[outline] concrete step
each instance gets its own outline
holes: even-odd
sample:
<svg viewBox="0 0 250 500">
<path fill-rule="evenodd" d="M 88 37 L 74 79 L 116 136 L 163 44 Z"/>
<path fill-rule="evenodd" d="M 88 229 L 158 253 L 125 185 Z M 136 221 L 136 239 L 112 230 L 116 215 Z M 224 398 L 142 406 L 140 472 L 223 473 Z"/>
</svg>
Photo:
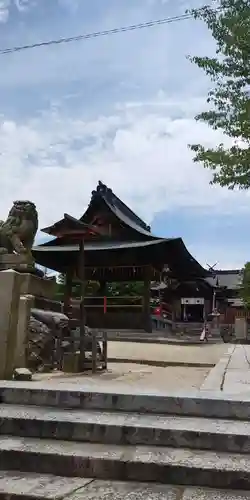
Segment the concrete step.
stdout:
<svg viewBox="0 0 250 500">
<path fill-rule="evenodd" d="M 51 475 L 42 475 L 34 473 L 29 473 L 4 471 L 0 471 L 0 500 L 63 500 L 105 500 L 109 499 L 124 500 L 148 500 L 152 499 L 157 500 L 245 500 L 249 497 L 247 492 L 241 491 L 218 490 L 205 488 L 185 487 L 161 484 L 134 482 L 93 480 L 92 479 L 59 477 Z"/>
<path fill-rule="evenodd" d="M 140 445 L 180 447 L 238 453 L 250 453 L 250 422 L 190 417 L 144 415 L 136 413 L 71 410 L 59 410 L 51 408 L 40 408 L 24 406 L 0 405 L 0 434 L 21 437 L 55 439 L 71 441 L 123 445 Z"/>
<path fill-rule="evenodd" d="M 55 475 L 61 476 L 115 480 L 145 481 L 149 482 L 153 481 L 163 483 L 246 490 L 250 490 L 250 456 L 238 454 L 185 449 L 185 448 L 176 449 L 167 447 L 139 446 L 124 446 L 100 444 L 71 442 L 65 441 L 29 438 L 15 438 L 8 436 L 0 437 L 0 470 L 6 470 L 43 473 L 48 475 L 52 470 Z"/>
<path fill-rule="evenodd" d="M 35 405 L 42 407 L 51 407 L 75 409 L 111 411 L 120 411 L 170 415 L 195 416 L 200 417 L 245 420 L 250 420 L 250 394 L 230 395 L 220 393 L 193 391 L 189 394 L 179 393 L 171 395 L 156 391 L 152 392 L 148 391 L 135 391 L 128 385 L 120 383 L 118 393 L 117 384 L 108 381 L 105 387 L 105 391 L 101 392 L 98 383 L 85 384 L 84 386 L 71 383 L 41 382 L 24 382 L 0 381 L 0 402 L 7 404 Z"/>
</svg>

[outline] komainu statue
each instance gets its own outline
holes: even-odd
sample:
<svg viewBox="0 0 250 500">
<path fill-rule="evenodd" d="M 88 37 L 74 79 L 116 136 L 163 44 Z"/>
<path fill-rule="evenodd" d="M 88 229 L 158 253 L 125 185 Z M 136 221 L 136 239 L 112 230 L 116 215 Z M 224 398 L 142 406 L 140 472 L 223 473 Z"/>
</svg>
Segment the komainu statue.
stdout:
<svg viewBox="0 0 250 500">
<path fill-rule="evenodd" d="M 0 221 L 0 254 L 23 254 L 32 260 L 31 249 L 33 245 L 36 233 L 38 229 L 38 215 L 35 204 L 30 201 L 19 201 L 14 202 L 6 220 L 7 221 Z"/>
</svg>

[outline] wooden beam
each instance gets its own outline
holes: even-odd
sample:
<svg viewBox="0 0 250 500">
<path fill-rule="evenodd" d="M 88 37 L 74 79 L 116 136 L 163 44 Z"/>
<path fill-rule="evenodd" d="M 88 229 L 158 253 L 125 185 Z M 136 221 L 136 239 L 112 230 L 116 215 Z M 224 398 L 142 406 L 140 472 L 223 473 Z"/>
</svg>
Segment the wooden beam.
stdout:
<svg viewBox="0 0 250 500">
<path fill-rule="evenodd" d="M 71 301 L 72 291 L 72 273 L 70 269 L 66 271 L 65 284 L 64 292 L 63 305 L 63 310 L 64 314 L 68 316 L 70 312 Z"/>
<path fill-rule="evenodd" d="M 80 314 L 80 346 L 79 369 L 80 371 L 84 371 L 86 363 L 85 354 L 85 344 L 86 346 L 85 337 L 85 326 L 86 322 L 85 307 L 85 265 L 84 244 L 84 240 L 82 240 L 80 244 L 79 256 L 78 269 L 78 273 L 81 284 L 81 291 Z"/>
<path fill-rule="evenodd" d="M 151 311 L 150 304 L 150 299 L 151 293 L 150 289 L 151 285 L 151 268 L 152 267 L 148 266 L 144 268 L 144 288 L 143 299 L 144 297 L 143 306 L 143 319 L 144 327 L 145 331 L 151 333 L 152 331 Z"/>
</svg>

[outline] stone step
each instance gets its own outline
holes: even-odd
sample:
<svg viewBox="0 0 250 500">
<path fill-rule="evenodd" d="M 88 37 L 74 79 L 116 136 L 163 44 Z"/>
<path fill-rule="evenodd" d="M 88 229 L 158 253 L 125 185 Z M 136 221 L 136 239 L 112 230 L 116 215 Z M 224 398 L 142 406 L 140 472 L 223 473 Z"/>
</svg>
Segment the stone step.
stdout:
<svg viewBox="0 0 250 500">
<path fill-rule="evenodd" d="M 115 481 L 108 481 L 78 478 L 71 478 L 48 475 L 42 475 L 35 473 L 29 473 L 4 471 L 0 471 L 0 500 L 65 500 L 105 500 L 109 499 L 126 500 L 148 500 L 152 499 L 157 500 L 245 500 L 249 497 L 247 491 L 218 490 L 205 488 L 187 487 L 159 484 L 135 482 Z"/>
<path fill-rule="evenodd" d="M 250 420 L 250 394 L 228 395 L 220 392 L 194 391 L 189 393 L 165 394 L 159 391 L 135 391 L 128 385 L 119 382 L 119 392 L 117 384 L 110 382 L 105 383 L 105 391 L 100 391 L 100 385 L 94 383 L 81 385 L 71 383 L 41 382 L 26 382 L 0 381 L 0 402 L 7 404 L 46 406 L 61 408 L 112 411 L 122 411 L 152 414 L 179 415 L 227 419 Z"/>
<path fill-rule="evenodd" d="M 127 445 L 171 446 L 177 448 L 185 447 L 186 448 L 222 451 L 236 453 L 250 453 L 250 422 L 190 417 L 154 415 L 144 415 L 136 413 L 71 410 L 61 410 L 50 408 L 40 408 L 24 406 L 0 405 L 0 434 L 21 437 L 55 439 L 71 441 L 108 444 Z"/>
<path fill-rule="evenodd" d="M 0 472 L 0 500 L 16 500 L 20 498 L 30 500 L 60 500 L 66 498 L 79 491 L 92 482 L 92 479 L 88 478 L 88 479 L 76 477 L 65 477 L 55 476 L 51 474 L 43 475 L 36 473 L 17 472 L 4 470 Z"/>
<path fill-rule="evenodd" d="M 124 446 L 73 442 L 53 440 L 4 436 L 0 438 L 0 470 L 6 470 L 43 473 L 48 475 L 52 470 L 55 475 L 61 476 L 116 480 L 143 481 L 153 481 L 166 484 L 173 484 L 220 488 L 250 490 L 250 456 L 247 455 L 186 449 L 185 448 L 177 449 L 167 447 L 139 446 Z"/>
</svg>

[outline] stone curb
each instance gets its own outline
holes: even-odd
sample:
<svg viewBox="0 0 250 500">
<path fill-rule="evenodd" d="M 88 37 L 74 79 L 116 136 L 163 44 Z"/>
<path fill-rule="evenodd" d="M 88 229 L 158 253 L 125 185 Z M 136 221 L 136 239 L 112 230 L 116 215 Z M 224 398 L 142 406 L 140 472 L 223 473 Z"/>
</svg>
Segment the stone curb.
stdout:
<svg viewBox="0 0 250 500">
<path fill-rule="evenodd" d="M 176 361 L 171 361 L 149 360 L 142 359 L 126 358 L 121 358 L 111 357 L 113 358 L 108 358 L 108 362 L 111 363 L 116 363 L 135 364 L 152 366 L 159 367 L 177 367 L 198 368 L 212 368 L 216 365 L 213 363 L 184 362 Z"/>
<path fill-rule="evenodd" d="M 174 339 L 154 338 L 132 338 L 128 337 L 122 338 L 113 338 L 108 340 L 111 342 L 120 342 L 148 344 L 170 345 L 185 346 L 195 346 L 203 344 L 199 341 L 199 337 L 196 341 L 195 339 L 189 340 Z M 209 339 L 209 340 L 208 344 L 212 345 L 216 344 L 223 343 L 222 339 L 220 338 L 216 338 L 214 339 Z"/>
</svg>

